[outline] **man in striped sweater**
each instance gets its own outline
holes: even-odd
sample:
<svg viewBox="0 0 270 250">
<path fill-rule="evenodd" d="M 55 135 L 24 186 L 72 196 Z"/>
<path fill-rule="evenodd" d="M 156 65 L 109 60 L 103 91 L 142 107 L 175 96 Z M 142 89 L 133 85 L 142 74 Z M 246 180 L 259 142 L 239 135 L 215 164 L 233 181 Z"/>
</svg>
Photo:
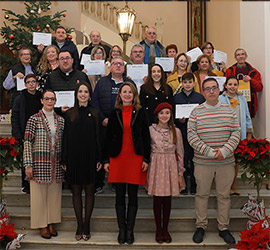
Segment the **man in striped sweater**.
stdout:
<svg viewBox="0 0 270 250">
<path fill-rule="evenodd" d="M 215 178 L 218 209 L 217 217 L 219 232 L 219 236 L 222 237 L 227 244 L 235 244 L 235 239 L 228 230 L 229 222 L 230 198 L 230 189 L 234 176 L 234 167 L 235 161 L 234 156 L 234 152 L 240 140 L 240 128 L 238 119 L 236 114 L 229 105 L 220 103 L 218 99 L 219 95 L 219 86 L 217 82 L 214 78 L 208 78 L 203 82 L 202 87 L 206 102 L 198 106 L 191 112 L 188 123 L 188 139 L 189 143 L 194 149 L 194 157 L 193 159 L 195 168 L 194 173 L 197 185 L 197 192 L 195 200 L 196 212 L 196 223 L 197 229 L 193 236 L 193 241 L 200 244 L 203 240 L 205 230 L 208 222 L 207 217 L 208 199 L 213 179 Z"/>
</svg>

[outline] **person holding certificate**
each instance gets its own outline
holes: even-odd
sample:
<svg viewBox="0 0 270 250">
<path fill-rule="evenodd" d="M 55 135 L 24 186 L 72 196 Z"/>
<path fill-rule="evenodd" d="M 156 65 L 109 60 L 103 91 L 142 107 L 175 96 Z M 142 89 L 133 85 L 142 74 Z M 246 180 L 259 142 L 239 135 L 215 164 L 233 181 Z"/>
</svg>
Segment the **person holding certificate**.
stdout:
<svg viewBox="0 0 270 250">
<path fill-rule="evenodd" d="M 158 105 L 159 104 L 163 102 L 167 102 L 172 105 L 174 111 L 174 103 L 172 90 L 170 86 L 166 84 L 166 77 L 165 72 L 164 72 L 162 67 L 158 64 L 154 64 L 149 70 L 148 76 L 146 82 L 146 83 L 141 86 L 140 95 L 140 101 L 142 106 L 147 112 L 148 118 L 150 125 L 155 122 L 154 121 L 154 115 L 153 113 L 155 109 Z"/>
<path fill-rule="evenodd" d="M 110 72 L 110 65 L 112 61 L 112 59 L 117 58 L 115 57 L 120 57 L 124 58 L 123 52 L 121 48 L 117 45 L 113 45 L 110 51 L 108 59 L 106 62 L 105 73 L 107 76 Z M 125 64 L 127 63 L 125 62 L 124 62 Z"/>
<path fill-rule="evenodd" d="M 62 163 L 66 172 L 66 180 L 71 187 L 73 201 L 73 205 L 77 221 L 77 230 L 74 238 L 78 241 L 82 239 L 86 241 L 90 239 L 90 220 L 94 205 L 94 196 L 96 171 L 101 170 L 101 146 L 100 129 L 101 123 L 99 111 L 90 105 L 91 91 L 89 84 L 85 83 L 81 83 L 76 86 L 75 93 L 75 103 L 74 107 L 67 111 L 65 115 L 65 125 L 63 137 Z M 85 192 L 85 216 L 83 222 L 82 192 L 83 188 Z"/>
<path fill-rule="evenodd" d="M 180 53 L 176 58 L 175 60 L 175 64 L 173 72 L 168 76 L 167 80 L 167 84 L 171 87 L 173 91 L 173 95 L 180 93 L 183 87 L 182 84 L 182 75 L 184 75 L 187 71 L 188 66 L 189 64 L 189 60 L 188 56 L 184 53 Z M 196 77 L 195 80 L 195 85 L 194 90 L 197 92 L 199 92 L 199 87 Z"/>
<path fill-rule="evenodd" d="M 12 108 L 15 99 L 19 93 L 19 91 L 23 89 L 24 88 L 24 83 L 23 79 L 26 75 L 35 73 L 35 68 L 31 63 L 32 56 L 32 52 L 29 48 L 25 47 L 22 47 L 18 52 L 18 57 L 19 61 L 16 65 L 11 68 L 6 78 L 3 83 L 3 87 L 7 90 L 9 90 L 10 100 L 10 108 Z M 21 81 L 23 86 L 21 89 L 18 82 L 19 81 Z"/>
<path fill-rule="evenodd" d="M 200 93 L 203 94 L 203 91 L 202 84 L 205 79 L 206 76 L 217 76 L 216 74 L 211 71 L 210 70 L 211 61 L 209 56 L 203 54 L 197 58 L 197 63 L 199 68 L 198 70 L 194 72 L 195 77 L 196 76 L 200 90 Z"/>
</svg>

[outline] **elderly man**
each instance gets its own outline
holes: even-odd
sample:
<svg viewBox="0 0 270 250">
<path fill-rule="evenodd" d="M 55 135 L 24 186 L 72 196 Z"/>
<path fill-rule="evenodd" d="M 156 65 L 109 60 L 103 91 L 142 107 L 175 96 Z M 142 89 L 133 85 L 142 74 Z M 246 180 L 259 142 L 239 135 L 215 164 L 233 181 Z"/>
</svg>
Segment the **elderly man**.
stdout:
<svg viewBox="0 0 270 250">
<path fill-rule="evenodd" d="M 251 102 L 248 102 L 250 114 L 252 118 L 254 118 L 256 114 L 258 106 L 257 93 L 258 92 L 262 91 L 263 87 L 260 74 L 255 68 L 248 63 L 246 61 L 248 56 L 246 51 L 241 48 L 239 48 L 235 50 L 234 56 L 237 62 L 226 70 L 225 76 L 228 78 L 228 77 L 233 76 L 237 77 L 237 79 L 242 80 L 245 82 L 250 81 L 251 98 Z"/>
<path fill-rule="evenodd" d="M 121 57 L 117 57 L 112 59 L 110 67 L 110 73 L 106 76 L 102 77 L 97 83 L 92 97 L 92 102 L 93 106 L 100 110 L 101 116 L 103 132 L 103 135 L 105 135 L 109 117 L 112 110 L 115 106 L 115 103 L 119 88 L 122 83 L 127 81 L 135 84 L 131 79 L 124 76 L 124 59 Z M 103 171 L 99 171 L 97 175 L 96 182 L 96 194 L 103 192 L 104 180 L 105 173 L 103 169 Z"/>
<path fill-rule="evenodd" d="M 91 43 L 81 51 L 80 62 L 83 54 L 88 54 L 90 55 L 92 50 L 95 46 L 99 45 L 103 47 L 106 53 L 106 59 L 108 59 L 110 51 L 111 48 L 107 45 L 101 42 L 101 35 L 99 31 L 95 30 L 91 31 L 89 36 L 91 41 Z"/>
<path fill-rule="evenodd" d="M 166 51 L 163 45 L 157 40 L 156 39 L 157 34 L 156 33 L 156 29 L 153 27 L 148 27 L 150 28 L 146 29 L 145 35 L 145 39 L 139 43 L 144 46 L 145 54 L 144 63 L 146 64 L 153 65 L 155 62 L 155 57 L 165 57 L 167 56 Z"/>
<path fill-rule="evenodd" d="M 219 235 L 228 244 L 235 244 L 235 239 L 228 230 L 229 222 L 230 198 L 230 190 L 234 177 L 234 164 L 235 166 L 234 152 L 240 140 L 240 128 L 238 119 L 236 113 L 229 105 L 220 103 L 218 99 L 219 95 L 219 86 L 217 82 L 214 78 L 208 78 L 203 82 L 202 87 L 206 101 L 193 109 L 189 118 L 188 125 L 188 142 L 194 149 L 194 174 L 197 185 L 197 191 L 195 199 L 196 215 L 196 223 L 197 229 L 193 236 L 194 243 L 201 243 L 208 223 L 207 216 L 208 201 L 213 179 L 215 179 L 218 210 L 217 216 Z"/>
<path fill-rule="evenodd" d="M 55 31 L 55 37 L 52 41 L 52 45 L 54 45 L 60 49 L 58 50 L 68 50 L 70 53 L 73 59 L 73 65 L 74 69 L 77 69 L 79 66 L 79 56 L 78 52 L 77 47 L 73 42 L 68 39 L 67 40 L 67 36 L 66 29 L 62 26 L 58 26 Z M 45 48 L 43 44 L 41 44 L 37 46 L 38 52 L 38 59 L 40 59 Z"/>
</svg>

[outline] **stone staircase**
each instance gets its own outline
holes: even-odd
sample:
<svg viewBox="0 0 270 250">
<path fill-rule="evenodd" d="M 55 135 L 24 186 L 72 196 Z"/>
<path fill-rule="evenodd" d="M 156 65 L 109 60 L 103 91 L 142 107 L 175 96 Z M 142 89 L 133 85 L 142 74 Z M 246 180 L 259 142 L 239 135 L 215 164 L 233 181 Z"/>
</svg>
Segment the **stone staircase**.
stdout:
<svg viewBox="0 0 270 250">
<path fill-rule="evenodd" d="M 213 250 L 224 249 L 230 249 L 218 235 L 217 231 L 216 214 L 216 200 L 214 188 L 212 189 L 209 201 L 209 224 L 204 241 L 200 244 L 193 243 L 192 236 L 195 229 L 195 200 L 193 195 L 173 197 L 171 217 L 169 227 L 173 240 L 171 244 L 157 244 L 155 241 L 155 226 L 152 208 L 152 198 L 147 195 L 142 187 L 139 190 L 139 206 L 135 228 L 135 243 L 132 245 L 118 245 L 117 238 L 118 229 L 114 207 L 115 201 L 115 195 L 111 190 L 110 184 L 107 184 L 103 193 L 96 196 L 95 205 L 91 221 L 91 239 L 86 242 L 82 240 L 78 242 L 74 239 L 76 228 L 76 221 L 72 205 L 72 197 L 70 191 L 66 189 L 63 190 L 62 201 L 62 223 L 57 225 L 56 228 L 59 232 L 59 236 L 48 240 L 42 239 L 39 234 L 39 230 L 30 230 L 30 218 L 29 195 L 22 194 L 20 190 L 21 181 L 20 172 L 17 171 L 9 175 L 8 180 L 4 182 L 3 190 L 7 200 L 7 210 L 10 216 L 12 222 L 15 226 L 17 232 L 21 232 L 26 234 L 25 238 L 22 242 L 22 249 L 80 249 L 84 248 L 99 249 L 190 249 L 198 250 L 201 249 Z M 239 232 L 246 228 L 247 217 L 242 214 L 240 209 L 242 205 L 246 203 L 248 193 L 256 195 L 256 190 L 249 184 L 244 184 L 238 175 L 237 183 L 241 196 L 232 196 L 231 203 L 231 218 L 230 229 L 237 240 L 239 239 Z M 270 211 L 270 198 L 269 191 L 264 187 L 262 193 L 268 216 Z M 0 135 L 9 136 L 9 125 L 0 124 Z"/>
</svg>

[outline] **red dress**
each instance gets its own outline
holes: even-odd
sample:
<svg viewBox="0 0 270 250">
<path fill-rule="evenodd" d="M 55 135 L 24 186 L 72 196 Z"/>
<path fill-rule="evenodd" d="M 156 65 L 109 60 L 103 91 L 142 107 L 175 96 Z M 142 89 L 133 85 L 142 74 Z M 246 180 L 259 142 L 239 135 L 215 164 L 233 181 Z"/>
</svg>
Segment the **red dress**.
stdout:
<svg viewBox="0 0 270 250">
<path fill-rule="evenodd" d="M 108 182 L 114 182 L 127 183 L 141 185 L 146 185 L 146 172 L 142 172 L 143 156 L 135 154 L 132 136 L 132 132 L 130 126 L 133 108 L 133 104 L 129 106 L 123 106 L 122 114 L 123 124 L 123 138 L 121 151 L 119 155 L 114 158 L 110 158 L 110 169 L 109 173 Z"/>
</svg>

